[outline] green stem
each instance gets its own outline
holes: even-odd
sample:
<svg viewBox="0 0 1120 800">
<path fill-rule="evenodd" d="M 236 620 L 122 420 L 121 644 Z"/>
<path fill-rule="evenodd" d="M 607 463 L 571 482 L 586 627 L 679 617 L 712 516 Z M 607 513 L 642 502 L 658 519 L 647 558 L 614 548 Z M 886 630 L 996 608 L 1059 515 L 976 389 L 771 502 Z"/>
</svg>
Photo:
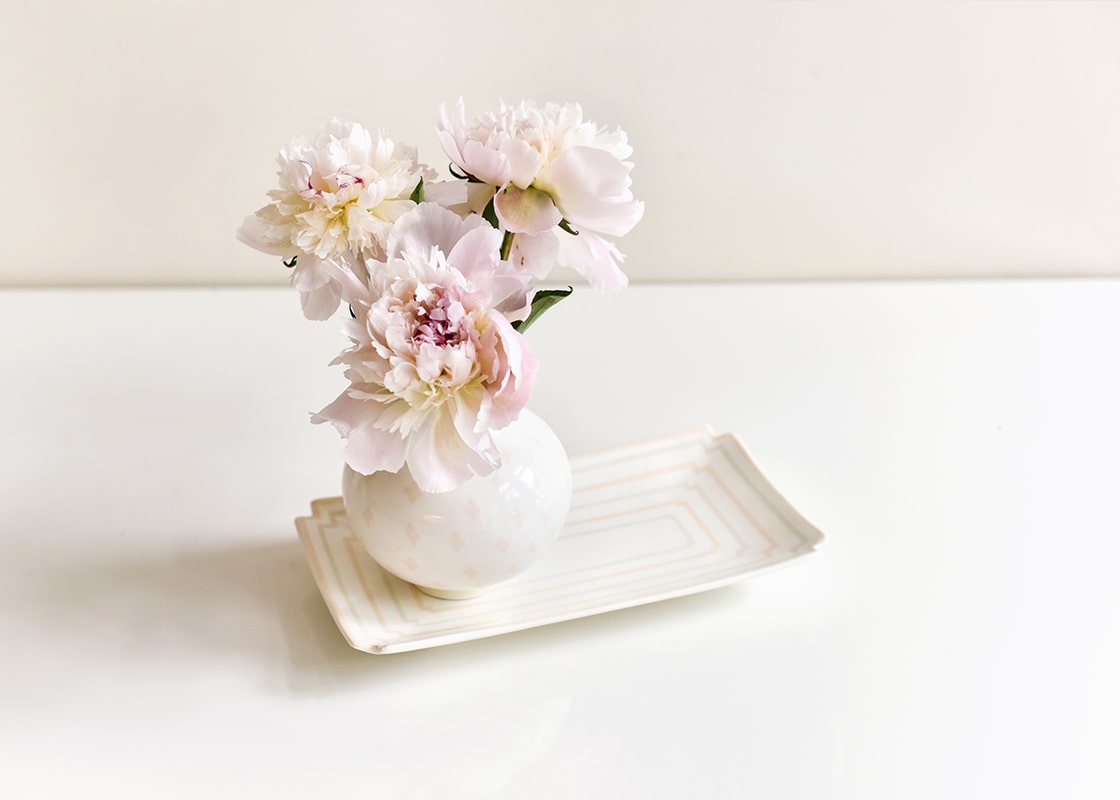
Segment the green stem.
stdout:
<svg viewBox="0 0 1120 800">
<path fill-rule="evenodd" d="M 515 234 L 511 231 L 506 230 L 504 234 L 500 249 L 500 260 L 507 260 L 512 246 Z"/>
</svg>

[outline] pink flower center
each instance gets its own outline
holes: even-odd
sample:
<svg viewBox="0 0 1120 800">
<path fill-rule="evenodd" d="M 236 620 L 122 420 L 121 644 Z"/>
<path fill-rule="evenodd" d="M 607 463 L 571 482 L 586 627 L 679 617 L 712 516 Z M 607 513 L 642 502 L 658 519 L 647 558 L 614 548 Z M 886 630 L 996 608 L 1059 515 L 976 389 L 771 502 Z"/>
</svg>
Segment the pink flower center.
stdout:
<svg viewBox="0 0 1120 800">
<path fill-rule="evenodd" d="M 468 338 L 467 321 L 466 313 L 461 303 L 449 295 L 443 287 L 427 287 L 430 294 L 427 298 L 415 297 L 418 305 L 416 312 L 418 322 L 412 336 L 413 343 L 417 345 L 427 343 L 441 347 L 458 345 Z"/>
<path fill-rule="evenodd" d="M 301 192 L 305 197 L 321 197 L 326 193 L 336 194 L 356 185 L 364 188 L 366 181 L 358 172 L 360 166 L 346 165 L 340 168 L 335 172 L 328 175 L 317 174 L 309 161 L 302 160 L 299 162 L 307 167 L 308 173 L 305 191 Z"/>
</svg>

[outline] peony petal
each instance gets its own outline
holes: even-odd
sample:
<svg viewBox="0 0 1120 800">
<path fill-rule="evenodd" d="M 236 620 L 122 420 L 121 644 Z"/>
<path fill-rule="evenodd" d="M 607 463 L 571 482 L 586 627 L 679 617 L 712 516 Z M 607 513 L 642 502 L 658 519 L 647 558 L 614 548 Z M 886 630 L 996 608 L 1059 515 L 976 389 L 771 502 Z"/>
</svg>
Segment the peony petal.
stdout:
<svg viewBox="0 0 1120 800">
<path fill-rule="evenodd" d="M 483 214 L 487 206 L 494 196 L 495 192 L 495 187 L 487 184 L 468 182 L 467 187 L 468 197 L 466 207 L 468 212 L 479 215 Z"/>
<path fill-rule="evenodd" d="M 332 283 L 328 283 L 323 286 L 301 293 L 301 307 L 304 315 L 307 319 L 320 321 L 328 319 L 334 314 L 340 303 L 340 297 L 337 286 Z"/>
<path fill-rule="evenodd" d="M 505 185 L 509 180 L 511 172 L 508 160 L 504 154 L 485 146 L 479 142 L 472 139 L 465 142 L 462 147 L 463 161 L 460 165 L 467 173 L 482 182 L 497 186 Z"/>
<path fill-rule="evenodd" d="M 288 259 L 299 252 L 291 243 L 288 237 L 283 231 L 261 217 L 272 207 L 266 207 L 247 217 L 236 233 L 236 238 L 243 243 L 259 251 Z"/>
<path fill-rule="evenodd" d="M 554 229 L 540 234 L 520 234 L 514 237 L 509 260 L 519 271 L 537 278 L 545 278 L 558 263 L 560 248 L 559 237 L 567 237 L 571 235 Z"/>
<path fill-rule="evenodd" d="M 366 476 L 376 471 L 397 472 L 404 466 L 407 441 L 398 434 L 376 428 L 372 425 L 364 425 L 350 431 L 344 453 L 346 462 L 354 470 Z"/>
<path fill-rule="evenodd" d="M 343 437 L 348 436 L 352 429 L 372 419 L 371 413 L 372 409 L 366 404 L 351 397 L 349 388 L 320 411 L 311 415 L 311 420 L 313 424 L 331 423 Z"/>
<path fill-rule="evenodd" d="M 609 235 L 620 236 L 628 233 L 642 217 L 645 205 L 633 199 L 630 189 L 630 167 L 605 151 L 590 147 L 574 147 L 562 152 L 545 167 L 536 184 L 551 194 L 563 215 L 572 225 Z"/>
<path fill-rule="evenodd" d="M 459 239 L 447 254 L 448 263 L 463 274 L 467 280 L 483 288 L 496 270 L 502 234 L 487 223 L 467 232 Z"/>
<path fill-rule="evenodd" d="M 380 403 L 352 398 L 346 391 L 334 401 L 312 417 L 311 421 L 317 424 L 329 421 L 347 441 L 345 449 L 345 461 L 357 472 L 367 475 L 380 470 L 396 472 L 404 465 L 407 442 L 399 435 L 379 428 L 375 424 L 377 416 L 384 412 Z"/>
<path fill-rule="evenodd" d="M 508 320 L 512 321 L 525 319 L 531 311 L 531 300 L 532 292 L 528 274 L 505 273 L 495 275 L 491 281 L 491 299 L 494 304 L 494 308 Z"/>
<path fill-rule="evenodd" d="M 424 199 L 429 202 L 433 202 L 457 212 L 457 207 L 467 205 L 470 199 L 468 190 L 468 186 L 479 186 L 479 184 L 470 184 L 465 181 L 456 180 L 450 181 L 424 182 Z"/>
<path fill-rule="evenodd" d="M 500 390 L 491 393 L 490 427 L 501 428 L 513 421 L 528 402 L 539 370 L 539 361 L 529 346 L 527 338 L 515 331 L 510 323 L 499 314 L 493 313 L 489 316 L 501 342 L 501 348 L 506 360 L 506 376 Z"/>
<path fill-rule="evenodd" d="M 529 188 L 541 168 L 543 157 L 540 152 L 523 140 L 519 139 L 510 139 L 502 144 L 500 151 L 506 159 L 508 164 L 508 182 L 520 188 L 525 189 Z"/>
<path fill-rule="evenodd" d="M 397 219 L 387 242 L 388 259 L 398 259 L 406 252 L 411 252 L 427 259 L 433 246 L 445 254 L 449 253 L 464 234 L 475 228 L 490 225 L 479 218 L 465 219 L 435 203 L 426 203 L 419 205 Z"/>
<path fill-rule="evenodd" d="M 458 434 L 448 411 L 443 410 L 432 415 L 424 426 L 414 431 L 408 440 L 407 464 L 414 480 L 424 492 L 440 493 L 452 490 L 476 474 L 483 475 L 491 473 L 495 467 L 478 453 L 466 445 Z"/>
<path fill-rule="evenodd" d="M 439 110 L 439 120 L 436 127 L 436 134 L 445 153 L 450 160 L 461 167 L 464 160 L 459 142 L 466 127 L 465 109 L 464 100 L 460 97 L 456 102 L 453 113 L 449 114 L 446 105 L 441 103 Z"/>
<path fill-rule="evenodd" d="M 549 194 L 536 188 L 521 189 L 511 184 L 500 191 L 495 197 L 495 211 L 504 228 L 515 233 L 540 234 L 553 228 L 561 222 L 562 216 Z"/>
<path fill-rule="evenodd" d="M 457 433 L 467 446 L 479 453 L 490 463 L 500 465 L 500 454 L 496 449 L 489 433 L 489 414 L 482 409 L 489 405 L 487 395 L 478 387 L 470 387 L 460 393 L 450 401 L 450 416 Z"/>
<path fill-rule="evenodd" d="M 375 217 L 390 222 L 394 222 L 406 213 L 416 208 L 417 204 L 408 199 L 400 199 L 386 201 L 380 204 L 376 210 Z"/>
<path fill-rule="evenodd" d="M 458 142 L 453 134 L 448 130 L 437 128 L 436 134 L 440 144 L 445 153 L 452 163 L 462 168 L 464 159 Z"/>
<path fill-rule="evenodd" d="M 334 265 L 333 278 L 336 285 L 335 290 L 343 301 L 349 304 L 362 303 L 368 304 L 371 300 L 369 289 L 366 283 L 368 279 L 368 266 L 362 262 L 355 264 L 354 269 L 361 271 L 362 275 L 355 274 L 354 270 L 344 265 Z M 371 262 L 376 268 L 379 262 Z"/>
<path fill-rule="evenodd" d="M 291 285 L 300 292 L 307 292 L 326 286 L 332 279 L 332 273 L 331 262 L 319 258 L 313 255 L 299 255 L 291 273 Z"/>
<path fill-rule="evenodd" d="M 628 286 L 628 279 L 617 264 L 622 261 L 622 256 L 616 248 L 592 232 L 584 230 L 573 236 L 560 236 L 560 264 L 573 268 L 587 279 L 592 287 L 603 294 L 614 294 Z"/>
</svg>

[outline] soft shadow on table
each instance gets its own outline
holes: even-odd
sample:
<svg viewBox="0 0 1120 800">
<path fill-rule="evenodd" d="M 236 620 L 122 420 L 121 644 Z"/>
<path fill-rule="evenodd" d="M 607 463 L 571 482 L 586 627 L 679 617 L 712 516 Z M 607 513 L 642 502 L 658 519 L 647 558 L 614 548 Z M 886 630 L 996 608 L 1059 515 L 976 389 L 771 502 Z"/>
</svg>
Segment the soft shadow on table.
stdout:
<svg viewBox="0 0 1120 800">
<path fill-rule="evenodd" d="M 221 666 L 264 682 L 268 689 L 284 693 L 327 694 L 389 684 L 403 689 L 454 670 L 457 682 L 476 680 L 491 683 L 503 664 L 527 653 L 544 664 L 596 651 L 597 657 L 624 633 L 639 646 L 636 660 L 676 647 L 672 639 L 688 622 L 730 602 L 742 601 L 740 586 L 465 643 L 391 655 L 373 655 L 351 649 L 337 628 L 307 566 L 301 545 L 296 538 L 144 558 L 139 554 L 44 574 L 41 598 L 30 607 L 30 623 L 66 628 L 74 646 L 111 650 L 105 658 L 126 660 L 134 668 L 166 658 Z"/>
</svg>

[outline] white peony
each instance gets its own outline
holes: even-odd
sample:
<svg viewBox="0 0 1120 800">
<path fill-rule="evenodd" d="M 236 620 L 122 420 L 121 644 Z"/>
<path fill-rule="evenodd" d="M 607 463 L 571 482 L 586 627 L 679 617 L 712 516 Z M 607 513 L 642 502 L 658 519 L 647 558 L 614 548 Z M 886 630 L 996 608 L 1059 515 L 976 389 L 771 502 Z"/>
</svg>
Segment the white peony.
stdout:
<svg viewBox="0 0 1120 800">
<path fill-rule="evenodd" d="M 340 272 L 357 271 L 361 278 L 365 258 L 382 258 L 395 220 L 416 206 L 409 198 L 421 180 L 432 181 L 436 173 L 417 162 L 415 149 L 397 144 L 380 133 L 375 137 L 361 125 L 332 118 L 313 136 L 296 138 L 278 155 L 280 186 L 267 194 L 273 201 L 247 218 L 238 232 L 238 239 L 258 250 L 284 258 L 289 264 L 295 258 L 292 281 L 301 294 L 305 315 L 324 320 L 336 310 L 340 297 L 338 286 Z"/>
<path fill-rule="evenodd" d="M 580 105 L 549 103 L 541 107 L 525 102 L 513 107 L 502 104 L 499 112 L 485 114 L 469 124 L 461 98 L 451 112 L 442 106 L 436 132 L 447 156 L 471 178 L 494 187 L 494 209 L 503 229 L 515 234 L 512 260 L 522 268 L 541 278 L 557 263 L 573 267 L 601 292 L 624 289 L 628 280 L 619 267 L 623 256 L 606 238 L 627 234 L 641 218 L 645 207 L 633 197 L 630 178 L 632 149 L 623 130 L 609 131 L 584 120 Z"/>
</svg>

